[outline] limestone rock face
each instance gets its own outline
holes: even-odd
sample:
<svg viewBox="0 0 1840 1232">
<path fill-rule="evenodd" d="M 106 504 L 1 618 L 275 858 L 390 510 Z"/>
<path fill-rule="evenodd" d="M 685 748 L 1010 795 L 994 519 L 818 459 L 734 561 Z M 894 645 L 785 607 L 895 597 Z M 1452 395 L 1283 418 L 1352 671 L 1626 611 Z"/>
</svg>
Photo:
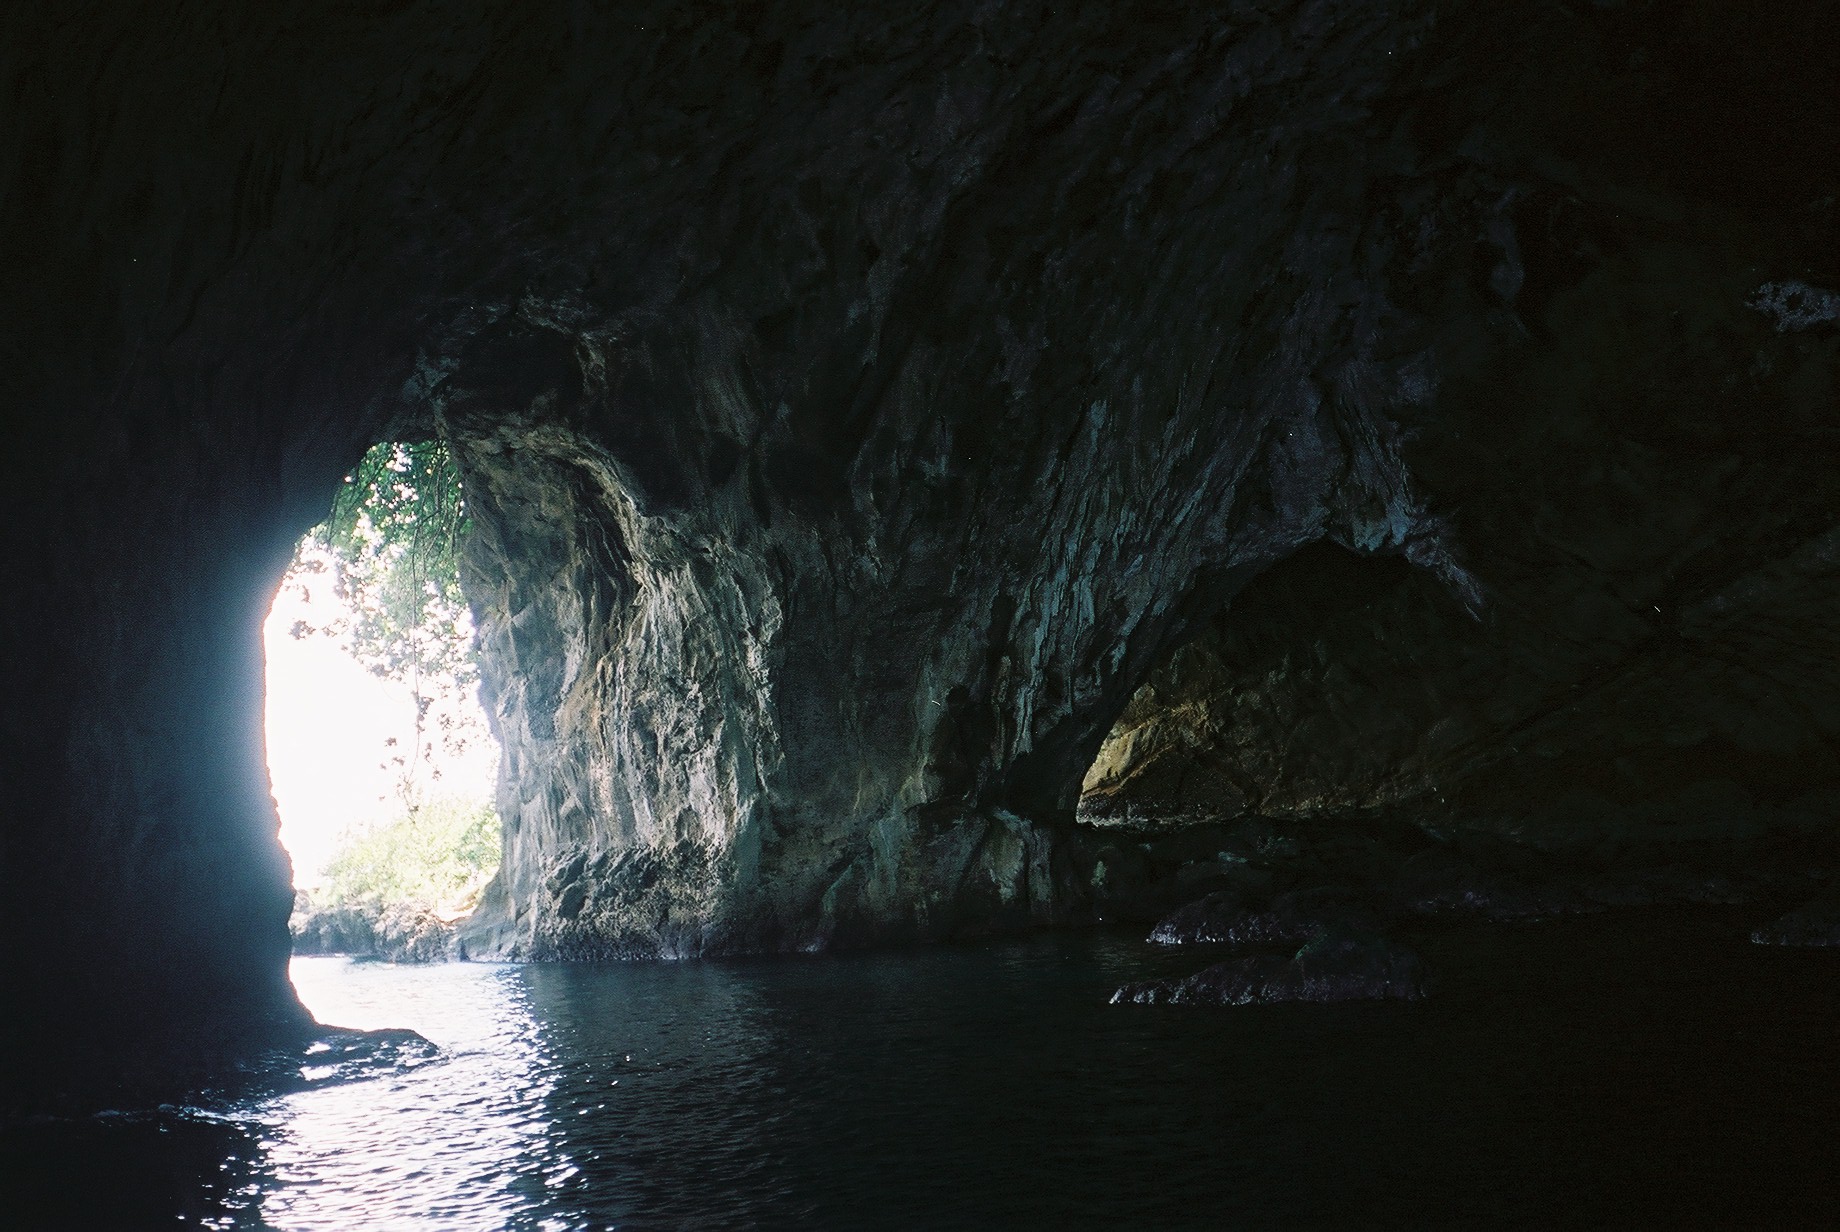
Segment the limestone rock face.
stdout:
<svg viewBox="0 0 1840 1232">
<path fill-rule="evenodd" d="M 467 941 L 473 952 L 564 957 L 817 947 L 1028 925 L 1094 909 L 1163 856 L 1074 817 L 1088 770 L 1088 819 L 1149 825 L 1246 813 L 1278 828 L 1353 808 L 1414 813 L 1616 863 L 1636 812 L 1647 856 L 1793 822 L 1813 853 L 1834 831 L 1833 531 L 1839 118 L 1833 6 L 1386 2 L 1183 6 L 567 7 L 13 5 L 0 20 L 0 231 L 11 243 L 0 307 L 0 558 L 12 587 L 0 613 L 0 900 L 22 953 L 8 1056 L 130 1050 L 156 1027 L 182 1049 L 302 1027 L 285 975 L 289 890 L 261 765 L 259 620 L 290 550 L 368 442 L 439 432 L 453 441 L 478 518 L 467 569 L 504 756 L 505 863 Z"/>
<path fill-rule="evenodd" d="M 527 303 L 457 348 L 433 403 L 460 452 L 481 524 L 471 570 L 506 763 L 507 864 L 478 921 L 476 948 L 523 954 L 697 953 L 943 933 L 1053 917 L 1064 905 L 1054 851 L 1097 743 L 1148 667 L 1261 568 L 1322 537 L 1406 556 L 1469 604 L 1478 598 L 1441 522 L 1426 510 L 1401 460 L 1397 418 L 1436 393 L 1435 345 L 1448 333 L 1478 344 L 1476 322 L 1430 323 L 1391 302 L 1394 234 L 1361 234 L 1372 191 L 1393 195 L 1393 151 L 1376 151 L 1337 71 L 1359 71 L 1381 92 L 1427 35 L 1422 23 L 1302 11 L 1177 29 L 1105 30 L 1125 59 L 1092 83 L 1023 60 L 1008 72 L 995 45 L 941 70 L 890 82 L 846 72 L 840 102 L 797 117 L 715 176 L 709 203 L 672 245 L 708 276 L 622 312 L 585 293 Z M 1396 204 L 1422 246 L 1469 248 L 1492 205 L 1467 186 Z M 811 169 L 793 192 L 781 183 L 786 162 Z M 1008 191 L 1040 178 L 1049 193 Z"/>
<path fill-rule="evenodd" d="M 1835 350 L 1820 314 L 1784 313 L 1756 270 L 1815 259 L 1832 207 L 1792 194 L 1769 235 L 1754 225 L 1761 183 L 1702 179 L 1685 148 L 1580 144 L 1570 126 L 1598 105 L 1642 109 L 1685 82 L 1591 83 L 1555 43 L 1504 80 L 1486 32 L 1454 17 L 1310 7 L 1172 29 L 1109 30 L 1121 60 L 1082 91 L 1030 60 L 980 76 L 981 53 L 869 103 L 869 76 L 841 73 L 839 103 L 735 157 L 671 250 L 706 276 L 621 312 L 590 291 L 526 301 L 453 352 L 435 407 L 465 456 L 482 522 L 473 579 L 506 754 L 506 869 L 479 920 L 478 949 L 513 954 L 681 954 L 936 935 L 1059 917 L 1091 896 L 1063 858 L 1081 775 L 1090 820 L 1417 807 L 1590 846 L 1615 811 L 1648 809 L 1664 844 L 1699 826 L 1818 818 L 1834 775 L 1825 713 L 1840 693 L 1826 658 L 1771 682 L 1810 640 L 1833 586 L 1822 513 L 1837 493 L 1816 452 L 1784 457 L 1785 440 L 1827 433 Z M 1451 92 L 1509 97 L 1459 124 L 1419 93 L 1428 70 Z M 812 170 L 793 192 L 780 183 L 786 161 Z"/>
</svg>

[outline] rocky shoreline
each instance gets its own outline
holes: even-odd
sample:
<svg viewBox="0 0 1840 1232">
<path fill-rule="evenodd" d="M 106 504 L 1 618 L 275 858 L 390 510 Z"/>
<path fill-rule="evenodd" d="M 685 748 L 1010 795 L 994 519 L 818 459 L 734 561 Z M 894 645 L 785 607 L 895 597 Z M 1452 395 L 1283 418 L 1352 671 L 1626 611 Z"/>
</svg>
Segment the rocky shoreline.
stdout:
<svg viewBox="0 0 1840 1232">
<path fill-rule="evenodd" d="M 425 963 L 466 960 L 469 956 L 459 928 L 465 917 L 448 917 L 421 903 L 372 903 L 316 907 L 301 894 L 288 924 L 295 955 L 328 956 L 342 955 L 356 958 L 401 963 Z"/>
</svg>

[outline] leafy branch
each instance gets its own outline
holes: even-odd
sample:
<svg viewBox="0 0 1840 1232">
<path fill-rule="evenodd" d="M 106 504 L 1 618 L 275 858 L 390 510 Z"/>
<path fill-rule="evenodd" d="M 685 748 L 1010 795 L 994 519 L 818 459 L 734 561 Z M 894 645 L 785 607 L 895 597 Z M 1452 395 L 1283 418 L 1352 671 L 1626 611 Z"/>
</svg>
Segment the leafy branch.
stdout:
<svg viewBox="0 0 1840 1232">
<path fill-rule="evenodd" d="M 434 757 L 437 744 L 456 757 L 480 732 L 464 718 L 461 702 L 479 682 L 470 615 L 459 581 L 459 549 L 470 523 L 458 470 L 444 440 L 385 442 L 372 447 L 341 485 L 329 517 L 303 540 L 288 582 L 305 590 L 308 578 L 329 575 L 342 612 L 316 626 L 300 620 L 290 631 L 296 638 L 324 634 L 342 639 L 350 655 L 374 675 L 407 687 L 415 708 L 412 746 L 404 750 L 391 739 L 382 768 L 396 770 L 402 803 L 413 812 L 422 797 L 417 777 L 425 767 L 431 778 L 440 778 Z"/>
</svg>

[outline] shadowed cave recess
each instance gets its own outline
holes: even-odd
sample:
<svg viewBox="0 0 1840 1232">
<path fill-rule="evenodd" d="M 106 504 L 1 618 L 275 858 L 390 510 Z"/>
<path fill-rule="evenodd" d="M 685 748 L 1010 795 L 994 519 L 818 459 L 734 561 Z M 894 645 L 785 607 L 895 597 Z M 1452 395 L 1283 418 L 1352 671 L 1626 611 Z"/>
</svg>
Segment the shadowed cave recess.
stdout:
<svg viewBox="0 0 1840 1232">
<path fill-rule="evenodd" d="M 1213 893 L 1243 904 L 1330 900 L 1387 918 L 1462 912 L 1524 917 L 1656 902 L 1750 903 L 1760 922 L 1829 893 L 1840 821 L 1840 467 L 1840 163 L 1836 19 L 1826 3 L 1390 3 L 813 6 L 427 9 L 19 6 L 0 19 L 5 283 L 0 756 L 5 908 L 13 962 L 8 1078 L 21 1091 L 114 1067 L 221 1060 L 311 1029 L 287 982 L 289 878 L 263 763 L 261 619 L 296 541 L 370 442 L 440 436 L 452 446 L 475 519 L 463 566 L 499 737 L 505 861 L 464 939 L 476 958 L 640 958 L 821 950 L 1160 916 Z"/>
</svg>

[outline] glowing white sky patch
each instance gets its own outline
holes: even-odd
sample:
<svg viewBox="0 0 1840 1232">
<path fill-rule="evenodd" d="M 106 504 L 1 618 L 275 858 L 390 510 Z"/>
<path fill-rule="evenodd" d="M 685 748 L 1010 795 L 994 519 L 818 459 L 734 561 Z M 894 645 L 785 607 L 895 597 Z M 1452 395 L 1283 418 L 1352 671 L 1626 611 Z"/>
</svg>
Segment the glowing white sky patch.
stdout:
<svg viewBox="0 0 1840 1232">
<path fill-rule="evenodd" d="M 405 749 L 413 742 L 414 706 L 407 689 L 379 680 L 348 656 L 331 637 L 294 638 L 289 631 L 296 621 L 323 624 L 336 603 L 328 580 L 309 583 L 311 600 L 304 599 L 297 587 L 283 586 L 263 627 L 267 662 L 266 737 L 272 791 L 281 815 L 281 840 L 293 859 L 296 886 L 313 886 L 347 828 L 389 819 L 399 813 L 394 769 L 379 766 L 398 750 L 385 746 L 393 735 Z M 459 759 L 437 753 L 440 781 L 423 783 L 433 794 L 491 797 L 499 754 L 491 738 L 475 740 Z"/>
</svg>

